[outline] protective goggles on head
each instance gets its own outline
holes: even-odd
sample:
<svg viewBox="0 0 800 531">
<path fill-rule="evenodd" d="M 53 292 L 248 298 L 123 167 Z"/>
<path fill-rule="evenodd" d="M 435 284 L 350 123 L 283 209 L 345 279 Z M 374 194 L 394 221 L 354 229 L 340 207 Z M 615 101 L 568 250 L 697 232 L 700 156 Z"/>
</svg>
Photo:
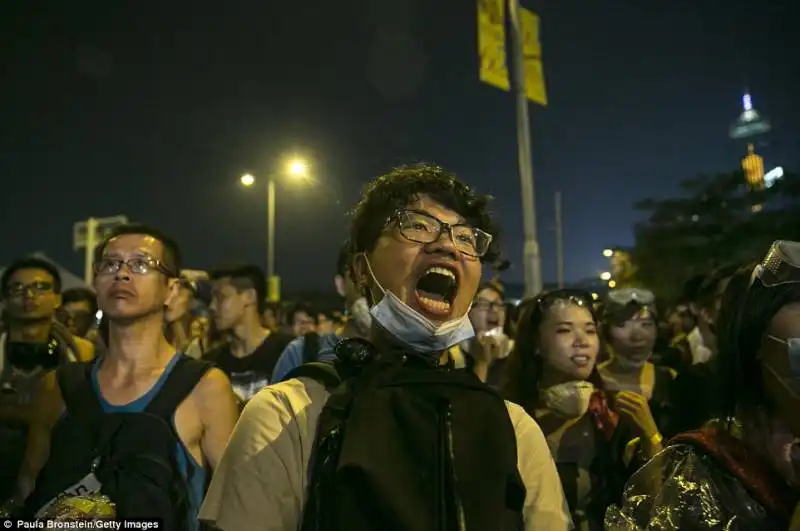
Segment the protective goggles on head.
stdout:
<svg viewBox="0 0 800 531">
<path fill-rule="evenodd" d="M 593 298 L 589 293 L 580 290 L 568 289 L 561 289 L 546 293 L 541 294 L 534 299 L 541 312 L 545 312 L 554 306 L 567 306 L 574 305 L 587 308 L 591 311 L 593 310 Z"/>
<path fill-rule="evenodd" d="M 621 305 L 626 305 L 632 303 L 636 303 L 640 305 L 652 305 L 655 300 L 654 294 L 651 291 L 637 288 L 625 288 L 611 291 L 607 295 L 609 303 Z"/>
<path fill-rule="evenodd" d="M 656 314 L 655 301 L 655 296 L 651 291 L 637 288 L 625 288 L 609 292 L 607 296 L 607 303 L 605 306 L 604 317 L 605 321 L 622 322 L 632 319 L 646 319 L 651 318 L 655 319 Z"/>
<path fill-rule="evenodd" d="M 758 279 L 764 287 L 770 288 L 781 285 L 800 282 L 800 242 L 778 240 L 773 243 L 761 263 L 755 267 L 751 279 L 751 285 Z"/>
</svg>

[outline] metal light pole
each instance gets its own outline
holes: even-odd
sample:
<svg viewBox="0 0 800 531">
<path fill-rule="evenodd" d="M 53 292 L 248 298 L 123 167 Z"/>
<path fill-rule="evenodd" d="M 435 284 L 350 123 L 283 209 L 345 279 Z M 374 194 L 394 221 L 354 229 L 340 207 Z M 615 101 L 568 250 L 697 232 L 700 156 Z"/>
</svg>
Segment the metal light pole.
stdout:
<svg viewBox="0 0 800 531">
<path fill-rule="evenodd" d="M 73 224 L 73 250 L 84 248 L 85 261 L 84 268 L 84 282 L 91 287 L 94 276 L 93 267 L 94 255 L 96 248 L 113 228 L 119 225 L 128 223 L 127 217 L 123 215 L 117 216 L 98 218 L 91 217 Z"/>
<path fill-rule="evenodd" d="M 273 302 L 279 301 L 280 297 L 280 280 L 276 273 L 275 261 L 276 217 L 276 179 L 277 175 L 267 177 L 267 275 L 268 299 Z M 293 178 L 302 178 L 308 176 L 308 165 L 304 162 L 300 160 L 295 160 L 290 162 L 286 169 L 286 173 Z M 240 179 L 241 184 L 247 187 L 252 187 L 255 183 L 255 177 L 251 174 L 245 174 Z"/>
<path fill-rule="evenodd" d="M 267 216 L 268 244 L 267 267 L 268 283 L 275 275 L 275 201 L 276 195 L 275 180 L 269 177 L 267 189 Z"/>
<path fill-rule="evenodd" d="M 555 220 L 556 236 L 557 258 L 557 271 L 558 285 L 559 289 L 564 289 L 564 265 L 563 242 L 562 213 L 561 191 L 557 191 L 555 194 Z"/>
<path fill-rule="evenodd" d="M 91 286 L 94 274 L 93 269 L 94 254 L 97 246 L 97 230 L 99 224 L 97 218 L 89 217 L 86 221 L 85 263 L 84 276 L 84 281 L 86 285 Z"/>
<path fill-rule="evenodd" d="M 517 111 L 517 128 L 519 164 L 523 217 L 524 240 L 523 253 L 523 263 L 525 286 L 525 297 L 532 297 L 542 291 L 540 252 L 537 237 L 537 228 L 534 179 L 533 171 L 529 113 L 525 84 L 523 48 L 524 44 L 520 16 L 519 0 L 509 0 L 509 15 L 511 22 L 511 38 L 513 50 L 513 80 Z"/>
</svg>

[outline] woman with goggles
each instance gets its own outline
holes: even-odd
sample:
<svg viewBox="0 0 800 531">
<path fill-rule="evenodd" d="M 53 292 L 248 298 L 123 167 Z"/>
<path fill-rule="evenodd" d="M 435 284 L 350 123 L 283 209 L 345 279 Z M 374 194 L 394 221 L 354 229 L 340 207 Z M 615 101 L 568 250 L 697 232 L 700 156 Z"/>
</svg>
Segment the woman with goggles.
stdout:
<svg viewBox="0 0 800 531">
<path fill-rule="evenodd" d="M 719 372 L 723 401 L 722 417 L 697 431 L 680 434 L 669 442 L 667 448 L 630 478 L 621 508 L 609 508 L 605 528 L 611 531 L 641 529 L 689 529 L 800 530 L 800 353 L 800 243 L 780 241 L 773 244 L 766 257 L 752 272 L 751 281 L 743 297 L 733 292 L 737 284 L 734 280 L 726 287 L 718 321 Z"/>
<path fill-rule="evenodd" d="M 603 315 L 603 337 L 611 358 L 597 367 L 608 391 L 613 394 L 618 411 L 623 419 L 639 437 L 639 443 L 635 449 L 644 452 L 644 459 L 650 458 L 661 449 L 662 433 L 669 423 L 671 410 L 669 400 L 672 384 L 677 374 L 673 369 L 653 364 L 652 359 L 658 333 L 657 317 L 654 294 L 646 289 L 626 288 L 609 292 Z"/>
<path fill-rule="evenodd" d="M 597 317 L 590 294 L 574 290 L 557 290 L 522 303 L 513 350 L 506 363 L 502 389 L 508 399 L 521 405 L 537 420 L 545 435 L 557 466 L 575 527 L 580 530 L 601 530 L 606 507 L 620 498 L 622 486 L 628 474 L 622 456 L 629 438 L 625 429 L 618 429 L 618 417 L 608 406 L 600 377 L 595 368 L 600 346 Z"/>
</svg>

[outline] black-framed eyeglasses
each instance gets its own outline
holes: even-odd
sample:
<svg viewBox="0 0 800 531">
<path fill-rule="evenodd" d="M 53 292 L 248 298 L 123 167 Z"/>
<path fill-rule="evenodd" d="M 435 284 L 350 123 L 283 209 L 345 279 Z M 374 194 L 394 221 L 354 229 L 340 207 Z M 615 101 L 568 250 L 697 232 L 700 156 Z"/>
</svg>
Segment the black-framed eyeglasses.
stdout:
<svg viewBox="0 0 800 531">
<path fill-rule="evenodd" d="M 169 277 L 177 276 L 173 272 L 160 261 L 151 257 L 139 257 L 126 259 L 103 257 L 92 265 L 96 275 L 108 275 L 117 274 L 124 266 L 132 273 L 136 275 L 145 275 L 153 271 L 160 272 Z"/>
<path fill-rule="evenodd" d="M 506 309 L 504 301 L 491 301 L 487 299 L 481 298 L 476 298 L 473 303 L 472 307 L 473 309 L 486 310 L 503 311 Z"/>
<path fill-rule="evenodd" d="M 448 232 L 457 250 L 462 253 L 469 256 L 479 258 L 487 253 L 493 237 L 485 231 L 467 224 L 448 224 L 427 213 L 413 210 L 402 210 L 396 212 L 388 221 L 396 220 L 401 235 L 408 240 L 417 243 L 432 243 L 438 240 L 443 232 Z"/>
<path fill-rule="evenodd" d="M 757 278 L 765 287 L 769 288 L 781 285 L 800 282 L 800 242 L 778 240 L 773 243 L 761 263 L 755 267 L 751 279 L 751 286 Z"/>
<path fill-rule="evenodd" d="M 29 294 L 36 296 L 51 292 L 54 290 L 54 286 L 53 282 L 45 281 L 35 281 L 28 284 L 18 283 L 13 283 L 8 286 L 6 290 L 7 295 L 14 298 L 23 296 Z"/>
</svg>

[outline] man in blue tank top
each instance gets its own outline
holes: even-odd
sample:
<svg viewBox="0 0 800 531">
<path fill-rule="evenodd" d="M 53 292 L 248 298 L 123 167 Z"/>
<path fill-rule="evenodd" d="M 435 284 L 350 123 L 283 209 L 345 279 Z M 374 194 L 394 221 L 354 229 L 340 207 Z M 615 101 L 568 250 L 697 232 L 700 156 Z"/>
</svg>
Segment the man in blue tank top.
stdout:
<svg viewBox="0 0 800 531">
<path fill-rule="evenodd" d="M 174 241 L 153 228 L 129 225 L 120 228 L 98 249 L 94 282 L 100 308 L 110 322 L 107 354 L 88 368 L 86 382 L 104 413 L 142 413 L 158 398 L 175 393 L 174 386 L 187 383 L 171 377 L 172 370 L 187 364 L 187 359 L 167 342 L 163 333 L 164 308 L 179 289 L 180 252 Z M 216 466 L 238 416 L 237 406 L 228 377 L 218 369 L 205 367 L 183 395 L 179 393 L 172 410 L 164 413 L 176 437 L 176 463 L 188 485 L 188 505 L 191 530 L 198 527 L 196 515 L 204 493 L 206 464 L 213 470 Z M 66 408 L 58 380 L 52 373 L 46 380 L 38 399 L 39 416 L 31 431 L 30 441 L 19 485 L 20 500 L 44 486 L 36 483 L 49 479 L 48 468 L 58 468 L 59 464 L 47 461 L 63 458 L 63 450 L 56 447 L 60 441 L 51 435 L 59 419 L 89 415 L 81 409 Z M 75 448 L 77 454 L 86 450 Z"/>
</svg>

